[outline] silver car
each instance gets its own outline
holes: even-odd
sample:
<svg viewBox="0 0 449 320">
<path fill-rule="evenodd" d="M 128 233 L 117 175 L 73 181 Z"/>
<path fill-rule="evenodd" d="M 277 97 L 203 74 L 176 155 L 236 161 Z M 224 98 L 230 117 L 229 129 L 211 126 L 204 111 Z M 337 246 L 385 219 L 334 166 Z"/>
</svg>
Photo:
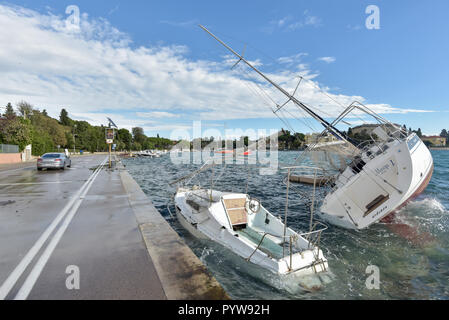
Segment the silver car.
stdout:
<svg viewBox="0 0 449 320">
<path fill-rule="evenodd" d="M 66 166 L 67 167 L 71 168 L 71 159 L 63 153 L 47 153 L 38 159 L 37 164 L 37 170 L 41 171 L 43 169 L 60 169 L 64 170 Z"/>
</svg>

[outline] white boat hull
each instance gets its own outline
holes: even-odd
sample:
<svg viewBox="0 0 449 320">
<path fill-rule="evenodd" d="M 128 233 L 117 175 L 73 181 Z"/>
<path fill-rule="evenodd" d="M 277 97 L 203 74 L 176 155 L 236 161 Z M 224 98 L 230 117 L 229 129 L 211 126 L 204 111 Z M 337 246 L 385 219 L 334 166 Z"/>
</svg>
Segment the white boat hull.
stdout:
<svg viewBox="0 0 449 320">
<path fill-rule="evenodd" d="M 186 201 L 186 196 L 187 190 L 181 190 L 175 195 L 176 214 L 182 226 L 194 236 L 201 239 L 209 239 L 227 248 L 236 254 L 250 262 L 258 265 L 276 274 L 283 275 L 291 274 L 300 275 L 310 275 L 322 272 L 327 271 L 328 267 L 327 261 L 324 257 L 322 251 L 318 248 L 303 250 L 302 253 L 292 253 L 291 260 L 289 255 L 283 258 L 271 256 L 266 251 L 258 250 L 257 245 L 241 235 L 242 233 L 234 230 L 229 225 L 222 202 L 213 203 L 209 208 L 204 208 L 199 211 L 192 208 Z M 277 232 L 282 234 L 282 229 L 278 228 L 283 225 L 281 221 L 270 214 L 268 217 L 271 225 L 275 228 Z M 297 245 L 306 246 L 308 243 L 305 239 L 298 235 Z M 258 214 L 255 214 L 249 218 L 249 224 L 262 217 L 254 217 Z M 288 234 L 296 233 L 288 227 Z"/>
<path fill-rule="evenodd" d="M 423 142 L 415 135 L 411 135 L 408 139 L 398 143 L 391 144 L 388 150 L 368 162 L 359 173 L 355 174 L 349 166 L 337 179 L 336 189 L 326 196 L 320 209 L 321 216 L 329 222 L 342 227 L 354 229 L 364 229 L 375 223 L 384 219 L 405 205 L 412 199 L 424 191 L 431 179 L 433 171 L 433 160 L 430 152 Z"/>
</svg>

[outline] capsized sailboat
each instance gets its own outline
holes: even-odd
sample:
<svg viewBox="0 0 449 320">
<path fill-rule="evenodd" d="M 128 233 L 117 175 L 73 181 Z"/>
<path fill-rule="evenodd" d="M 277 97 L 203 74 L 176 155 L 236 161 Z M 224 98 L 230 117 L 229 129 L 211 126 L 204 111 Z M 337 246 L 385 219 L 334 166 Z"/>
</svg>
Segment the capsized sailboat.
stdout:
<svg viewBox="0 0 449 320">
<path fill-rule="evenodd" d="M 295 97 L 295 93 L 291 94 L 281 87 L 204 27 L 199 26 L 239 59 L 237 63 L 243 62 L 254 71 L 283 94 L 288 99 L 283 105 L 277 105 L 272 111 L 277 115 L 290 101 L 318 122 L 325 128 L 320 137 L 330 134 L 344 144 L 338 146 L 340 152 L 344 152 L 348 160 L 332 178 L 327 185 L 330 189 L 323 201 L 319 210 L 322 218 L 336 225 L 353 229 L 364 229 L 386 218 L 405 205 L 409 201 L 423 192 L 429 183 L 434 169 L 432 155 L 426 146 L 416 134 L 407 132 L 399 126 L 388 121 L 360 102 L 355 101 L 350 105 L 332 122 L 328 122 L 315 111 Z M 378 125 L 371 136 L 371 140 L 363 143 L 357 143 L 336 127 L 351 114 L 363 114 L 372 118 Z M 313 150 L 317 144 L 310 145 L 307 151 Z"/>
</svg>

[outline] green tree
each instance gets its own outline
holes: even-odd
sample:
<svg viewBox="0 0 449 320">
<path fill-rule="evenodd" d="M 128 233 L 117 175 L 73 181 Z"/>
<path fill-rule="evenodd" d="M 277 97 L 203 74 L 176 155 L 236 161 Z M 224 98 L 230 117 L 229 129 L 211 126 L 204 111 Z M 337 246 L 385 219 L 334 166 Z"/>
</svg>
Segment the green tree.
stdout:
<svg viewBox="0 0 449 320">
<path fill-rule="evenodd" d="M 72 126 L 73 124 L 71 119 L 69 118 L 68 113 L 64 108 L 61 110 L 60 117 L 60 123 L 65 126 Z"/>
<path fill-rule="evenodd" d="M 108 147 L 105 141 L 105 126 L 93 126 L 85 121 L 77 121 L 70 119 L 67 110 L 62 109 L 60 114 L 59 121 L 49 116 L 46 110 L 40 111 L 32 107 L 32 105 L 26 102 L 22 102 L 18 104 L 19 106 L 19 112 L 24 117 L 17 117 L 11 104 L 7 104 L 5 119 L 0 120 L 0 141 L 3 143 L 18 144 L 22 150 L 27 144 L 32 143 L 33 147 L 33 155 L 41 155 L 47 152 L 55 152 L 57 145 L 70 149 L 76 148 L 92 152 L 103 151 L 107 151 Z M 134 128 L 131 134 L 127 129 L 121 129 L 117 131 L 116 142 L 118 150 L 136 150 L 162 148 L 169 149 L 174 143 L 170 140 L 159 137 L 149 138 L 144 134 L 143 128 Z"/>
<path fill-rule="evenodd" d="M 51 137 L 46 131 L 39 128 L 33 127 L 32 132 L 32 151 L 33 155 L 38 156 L 40 156 L 46 153 L 55 151 L 55 146 L 53 141 Z"/>
<path fill-rule="evenodd" d="M 135 142 L 139 143 L 141 146 L 142 148 L 144 143 L 147 138 L 145 134 L 144 133 L 143 129 L 139 127 L 134 127 L 136 128 L 132 128 L 132 132 L 133 136 Z"/>
<path fill-rule="evenodd" d="M 17 104 L 17 105 L 20 115 L 26 119 L 29 118 L 33 115 L 33 111 L 34 107 L 32 105 L 25 101 L 22 101 Z"/>
<path fill-rule="evenodd" d="M 58 121 L 50 117 L 46 116 L 38 110 L 33 110 L 31 118 L 32 123 L 34 128 L 39 132 L 44 133 L 48 133 L 48 136 L 51 138 L 54 148 L 58 145 L 62 147 L 67 146 L 67 142 L 66 131 L 70 129 L 61 125 Z"/>
<path fill-rule="evenodd" d="M 75 143 L 76 149 L 90 151 L 97 148 L 97 141 L 99 138 L 95 133 L 95 131 L 89 123 L 85 121 L 74 121 L 70 119 L 73 124 L 73 133 L 75 136 Z M 104 131 L 103 133 L 103 140 L 104 138 Z"/>
<path fill-rule="evenodd" d="M 7 117 L 5 118 L 10 119 L 16 117 L 16 114 L 11 103 L 8 103 L 6 107 L 5 114 L 4 112 L 4 117 Z"/>
<path fill-rule="evenodd" d="M 1 140 L 8 144 L 18 145 L 22 152 L 27 145 L 31 144 L 32 140 L 32 127 L 30 121 L 21 117 L 17 117 L 12 119 L 4 120 L 0 129 Z"/>
<path fill-rule="evenodd" d="M 73 149 L 75 145 L 74 137 L 73 135 L 70 131 L 66 131 L 65 134 L 66 139 L 67 143 L 65 146 L 65 147 L 69 149 Z"/>
<path fill-rule="evenodd" d="M 443 129 L 440 134 L 440 136 L 446 138 L 446 145 L 449 145 L 449 134 L 447 130 L 445 129 Z"/>
<path fill-rule="evenodd" d="M 136 151 L 140 151 L 142 150 L 142 146 L 141 144 L 137 142 L 133 142 L 132 146 L 132 150 Z"/>
<path fill-rule="evenodd" d="M 417 131 L 415 131 L 415 132 L 420 139 L 422 136 L 422 132 L 420 128 L 419 127 Z"/>
<path fill-rule="evenodd" d="M 402 130 L 405 132 L 407 132 L 407 128 L 405 124 L 402 126 Z"/>
<path fill-rule="evenodd" d="M 132 148 L 132 140 L 133 138 L 131 133 L 126 129 L 119 129 L 117 132 L 117 140 L 124 144 L 122 145 L 118 145 L 118 147 L 122 148 L 118 150 L 124 149 L 129 150 L 133 149 Z"/>
</svg>

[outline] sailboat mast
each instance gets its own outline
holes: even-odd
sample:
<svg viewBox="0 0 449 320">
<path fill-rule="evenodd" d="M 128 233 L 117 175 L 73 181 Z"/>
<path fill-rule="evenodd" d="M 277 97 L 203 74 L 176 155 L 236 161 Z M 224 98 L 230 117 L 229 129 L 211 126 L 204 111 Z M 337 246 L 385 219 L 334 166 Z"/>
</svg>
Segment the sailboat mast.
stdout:
<svg viewBox="0 0 449 320">
<path fill-rule="evenodd" d="M 250 63 L 242 56 L 236 52 L 230 47 L 225 43 L 208 30 L 208 29 L 201 25 L 198 25 L 206 32 L 231 52 L 252 69 L 267 81 L 291 100 L 294 103 L 300 107 L 316 120 L 322 124 L 325 128 L 329 130 L 335 135 L 339 138 L 347 142 L 351 143 L 345 138 L 344 134 L 334 127 L 328 122 L 322 118 L 309 108 L 290 94 L 276 83 L 260 71 Z"/>
</svg>

